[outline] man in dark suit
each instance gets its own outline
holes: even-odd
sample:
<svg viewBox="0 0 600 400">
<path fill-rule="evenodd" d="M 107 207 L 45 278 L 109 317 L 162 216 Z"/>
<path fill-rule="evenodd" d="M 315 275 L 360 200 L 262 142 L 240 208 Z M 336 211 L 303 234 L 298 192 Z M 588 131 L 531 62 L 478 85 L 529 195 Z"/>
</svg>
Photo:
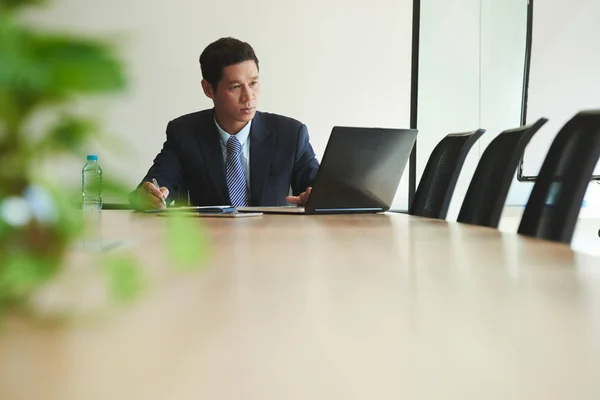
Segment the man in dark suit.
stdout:
<svg viewBox="0 0 600 400">
<path fill-rule="evenodd" d="M 164 208 L 175 188 L 184 186 L 189 194 L 189 204 L 202 206 L 230 204 L 236 206 L 252 205 L 273 206 L 289 203 L 305 205 L 319 166 L 310 142 L 306 126 L 298 121 L 284 116 L 256 111 L 260 89 L 258 60 L 250 44 L 231 38 L 222 38 L 208 45 L 199 58 L 203 77 L 202 86 L 205 95 L 213 101 L 215 108 L 181 116 L 169 122 L 166 131 L 167 138 L 160 153 L 156 157 L 153 164 L 139 186 L 130 196 L 130 201 L 137 209 L 157 209 Z M 154 178 L 160 187 L 151 183 Z M 294 196 L 288 196 L 291 187 Z"/>
</svg>

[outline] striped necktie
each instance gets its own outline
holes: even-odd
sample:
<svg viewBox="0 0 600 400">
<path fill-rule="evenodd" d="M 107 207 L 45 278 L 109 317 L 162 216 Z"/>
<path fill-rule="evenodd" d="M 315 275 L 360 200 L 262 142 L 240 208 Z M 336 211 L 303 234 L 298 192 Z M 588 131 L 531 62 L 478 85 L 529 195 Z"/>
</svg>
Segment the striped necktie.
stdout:
<svg viewBox="0 0 600 400">
<path fill-rule="evenodd" d="M 246 206 L 248 205 L 248 193 L 245 175 L 242 164 L 241 155 L 241 145 L 236 136 L 230 136 L 227 142 L 226 174 L 226 178 L 231 205 L 235 207 Z"/>
</svg>

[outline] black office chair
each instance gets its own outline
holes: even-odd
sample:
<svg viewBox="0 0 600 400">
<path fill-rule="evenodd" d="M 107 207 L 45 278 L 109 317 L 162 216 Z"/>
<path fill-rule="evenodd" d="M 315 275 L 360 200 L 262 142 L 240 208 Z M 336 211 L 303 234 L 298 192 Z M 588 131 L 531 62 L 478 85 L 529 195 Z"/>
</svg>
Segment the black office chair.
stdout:
<svg viewBox="0 0 600 400">
<path fill-rule="evenodd" d="M 600 156 L 600 110 L 581 112 L 575 115 L 559 132 L 553 141 L 541 168 L 523 214 L 518 231 L 521 234 L 564 243 L 570 243 L 574 232 L 582 202 L 595 167 Z"/>
<path fill-rule="evenodd" d="M 530 139 L 548 120 L 542 117 L 533 124 L 501 132 L 487 147 L 478 164 L 466 194 L 460 211 L 457 220 L 459 222 L 497 228 L 503 210 L 505 201 L 518 164 Z"/>
<path fill-rule="evenodd" d="M 483 128 L 472 132 L 448 134 L 437 144 L 429 158 L 409 210 L 409 214 L 432 218 L 445 219 L 456 184 L 466 157 L 473 145 L 485 131 Z"/>
</svg>

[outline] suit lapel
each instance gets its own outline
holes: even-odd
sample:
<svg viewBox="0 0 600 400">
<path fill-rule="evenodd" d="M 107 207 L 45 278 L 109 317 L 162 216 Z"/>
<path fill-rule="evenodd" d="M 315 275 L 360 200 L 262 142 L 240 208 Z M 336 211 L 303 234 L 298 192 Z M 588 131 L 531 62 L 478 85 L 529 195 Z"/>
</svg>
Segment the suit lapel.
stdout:
<svg viewBox="0 0 600 400">
<path fill-rule="evenodd" d="M 203 155 L 208 173 L 212 181 L 218 196 L 221 200 L 222 204 L 229 204 L 229 196 L 225 174 L 225 167 L 221 145 L 218 132 L 214 120 L 214 111 L 211 113 L 206 113 L 207 117 L 203 120 L 197 137 L 199 146 Z"/>
<path fill-rule="evenodd" d="M 270 133 L 265 126 L 260 113 L 257 112 L 252 122 L 250 136 L 250 184 L 251 190 L 250 201 L 250 205 L 260 205 L 265 186 L 270 168 L 271 158 L 275 142 L 275 136 Z"/>
</svg>

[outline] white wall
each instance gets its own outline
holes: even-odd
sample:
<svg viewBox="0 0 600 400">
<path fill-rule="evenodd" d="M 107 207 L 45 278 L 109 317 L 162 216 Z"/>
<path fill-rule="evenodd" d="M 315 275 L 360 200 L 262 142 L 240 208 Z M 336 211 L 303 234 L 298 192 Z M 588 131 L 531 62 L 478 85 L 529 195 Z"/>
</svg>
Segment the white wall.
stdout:
<svg viewBox="0 0 600 400">
<path fill-rule="evenodd" d="M 530 79 L 527 115 L 527 124 L 532 122 L 543 116 L 549 118 L 549 122 L 534 136 L 524 155 L 524 174 L 536 176 L 553 139 L 563 125 L 580 110 L 589 109 L 600 109 L 600 25 L 598 21 L 600 14 L 600 2 L 596 0 L 573 0 L 568 2 L 560 0 L 534 1 L 533 30 Z M 600 186 L 593 183 L 588 188 L 585 199 L 586 205 L 600 207 Z M 519 184 L 513 192 L 515 202 L 525 202 L 532 185 Z M 600 162 L 593 173 L 600 176 Z"/>
<path fill-rule="evenodd" d="M 549 121 L 532 140 L 532 146 L 526 150 L 524 161 L 524 172 L 529 175 L 537 175 L 546 153 L 555 135 L 568 120 L 579 111 L 585 109 L 600 109 L 600 1 L 596 0 L 547 0 L 534 2 L 534 18 L 527 122 L 533 121 L 542 116 L 548 117 Z M 594 172 L 600 176 L 600 163 Z"/>
<path fill-rule="evenodd" d="M 418 150 L 417 173 L 420 178 L 430 153 L 440 139 L 449 132 L 470 130 L 480 126 L 488 130 L 470 152 L 457 184 L 448 215 L 449 221 L 456 218 L 477 163 L 485 148 L 501 131 L 520 126 L 520 121 L 526 38 L 527 0 L 429 0 L 422 2 L 421 17 L 421 32 L 419 110 L 418 126 L 420 131 Z M 599 51 L 588 51 L 599 47 L 600 25 L 589 23 L 600 14 L 600 2 L 593 0 L 578 0 L 566 3 L 560 0 L 538 0 L 535 4 L 536 14 L 532 63 L 528 123 L 534 122 L 540 116 L 553 116 L 555 120 L 533 138 L 526 151 L 527 173 L 536 174 L 542 160 L 552 139 L 569 114 L 583 108 L 600 108 Z M 515 175 L 505 204 L 522 206 L 526 205 L 533 183 L 518 182 Z M 586 194 L 587 206 L 600 207 L 600 185 L 591 183 Z M 579 45 L 569 47 L 567 43 Z"/>
<path fill-rule="evenodd" d="M 489 130 L 481 139 L 482 150 L 503 130 L 515 128 L 520 125 L 521 104 L 526 40 L 527 2 L 523 0 L 482 0 L 481 85 L 481 116 L 482 124 Z"/>
<path fill-rule="evenodd" d="M 260 60 L 262 99 L 259 109 L 288 115 L 306 123 L 317 155 L 321 157 L 333 125 L 373 126 L 405 128 L 409 126 L 412 0 L 314 0 L 296 1 L 268 0 L 216 2 L 195 2 L 183 0 L 156 2 L 137 0 L 54 0 L 46 10 L 32 12 L 29 17 L 38 24 L 93 34 L 109 35 L 117 39 L 130 76 L 130 89 L 125 95 L 94 104 L 94 112 L 99 115 L 108 131 L 126 139 L 131 145 L 121 153 L 91 146 L 90 151 L 99 151 L 105 174 L 120 177 L 133 187 L 144 174 L 162 145 L 167 121 L 182 114 L 210 107 L 211 103 L 203 96 L 200 85 L 199 55 L 205 46 L 222 36 L 235 36 L 252 44 Z M 394 203 L 395 208 L 407 208 L 407 169 Z M 57 166 L 76 186 L 83 161 L 76 165 Z"/>
<path fill-rule="evenodd" d="M 443 136 L 450 132 L 471 130 L 480 127 L 487 130 L 471 151 L 460 176 L 450 207 L 448 219 L 455 220 L 479 158 L 487 146 L 501 131 L 520 126 L 520 119 L 526 38 L 527 0 L 430 0 L 422 3 L 421 54 L 419 104 L 419 115 L 418 176 L 420 177 L 432 149 Z M 515 176 L 507 200 L 507 205 L 525 205 L 533 184 L 518 182 Z M 591 187 L 587 194 L 594 192 L 595 187 Z M 529 151 L 536 146 L 533 140 Z M 544 68 L 553 68 L 548 64 Z"/>
<path fill-rule="evenodd" d="M 543 116 L 551 119 L 534 136 L 524 152 L 524 175 L 537 175 L 552 140 L 562 125 L 578 110 L 588 108 L 600 108 L 600 101 L 597 94 L 600 89 L 600 78 L 596 72 L 600 61 L 597 57 L 600 53 L 586 50 L 597 46 L 597 38 L 600 33 L 597 24 L 592 23 L 600 11 L 600 3 L 590 0 L 577 0 L 573 2 L 565 2 L 558 0 L 539 0 L 534 3 L 533 49 L 530 79 L 527 123 L 532 123 Z M 487 145 L 498 132 L 519 125 L 525 48 L 527 0 L 482 0 L 484 4 L 482 30 L 482 94 L 481 101 L 482 123 L 491 131 L 482 138 L 482 146 Z M 534 183 L 520 182 L 514 177 L 507 200 L 507 205 L 525 205 Z M 600 204 L 600 186 L 591 184 L 586 195 L 587 205 Z M 592 34 L 593 29 L 597 31 L 596 35 Z"/>
</svg>

